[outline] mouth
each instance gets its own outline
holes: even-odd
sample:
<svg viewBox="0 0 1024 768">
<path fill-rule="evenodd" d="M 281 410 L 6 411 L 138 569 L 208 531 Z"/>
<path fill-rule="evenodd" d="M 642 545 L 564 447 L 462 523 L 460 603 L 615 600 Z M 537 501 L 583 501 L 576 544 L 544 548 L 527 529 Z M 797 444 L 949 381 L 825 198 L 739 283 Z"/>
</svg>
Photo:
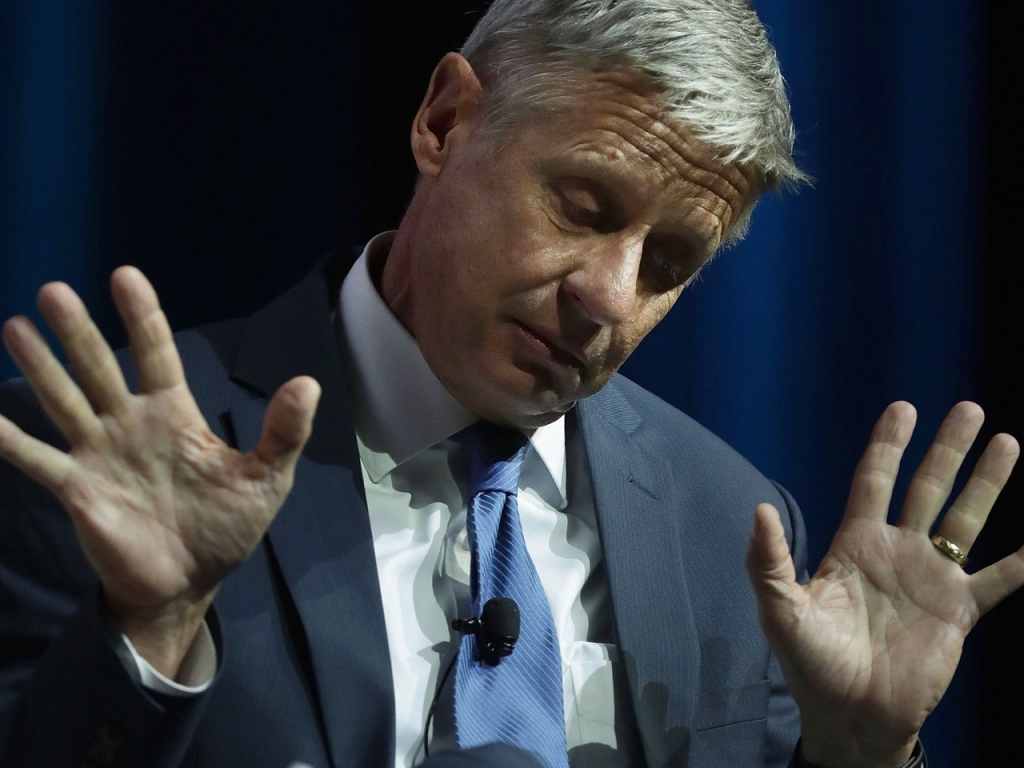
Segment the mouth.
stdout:
<svg viewBox="0 0 1024 768">
<path fill-rule="evenodd" d="M 526 346 L 535 355 L 563 367 L 584 370 L 587 364 L 587 358 L 582 349 L 560 339 L 554 334 L 514 321 L 514 325 L 520 333 Z"/>
</svg>

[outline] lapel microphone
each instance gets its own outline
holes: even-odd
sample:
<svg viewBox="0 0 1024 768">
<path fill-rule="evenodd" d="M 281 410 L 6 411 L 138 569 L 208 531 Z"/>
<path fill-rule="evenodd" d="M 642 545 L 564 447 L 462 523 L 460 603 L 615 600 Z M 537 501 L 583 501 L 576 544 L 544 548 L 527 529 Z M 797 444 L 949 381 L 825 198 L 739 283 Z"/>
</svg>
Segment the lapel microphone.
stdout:
<svg viewBox="0 0 1024 768">
<path fill-rule="evenodd" d="M 520 613 L 518 605 L 514 599 L 505 597 L 495 597 L 485 602 L 480 618 L 453 619 L 452 628 L 462 634 L 473 634 L 477 637 L 476 652 L 477 659 L 491 666 L 495 666 L 500 663 L 501 659 L 511 654 L 520 635 Z M 427 715 L 424 732 L 423 749 L 425 758 L 429 756 L 430 725 L 441 693 L 458 657 L 458 645 L 456 651 L 437 688 Z"/>
<path fill-rule="evenodd" d="M 455 619 L 452 623 L 452 628 L 463 634 L 473 634 L 477 637 L 476 652 L 477 659 L 491 666 L 496 666 L 502 659 L 512 653 L 520 633 L 520 612 L 516 601 L 507 597 L 495 597 L 484 603 L 481 618 Z"/>
</svg>

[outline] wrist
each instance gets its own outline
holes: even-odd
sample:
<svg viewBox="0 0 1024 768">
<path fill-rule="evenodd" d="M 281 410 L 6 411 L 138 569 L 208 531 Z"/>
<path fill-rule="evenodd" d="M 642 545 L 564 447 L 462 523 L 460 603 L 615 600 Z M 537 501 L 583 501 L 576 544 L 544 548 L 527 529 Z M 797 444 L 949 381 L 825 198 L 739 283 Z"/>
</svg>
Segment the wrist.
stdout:
<svg viewBox="0 0 1024 768">
<path fill-rule="evenodd" d="M 183 661 L 193 645 L 213 598 L 212 593 L 198 601 L 177 601 L 157 609 L 144 609 L 120 607 L 108 604 L 108 609 L 112 623 L 130 644 L 137 656 L 142 658 L 155 670 L 169 680 L 176 680 Z"/>
<path fill-rule="evenodd" d="M 910 756 L 899 768 L 925 768 L 927 764 L 925 761 L 923 745 L 920 740 L 916 740 Z M 829 765 L 815 763 L 807 759 L 803 746 L 803 738 L 797 744 L 795 759 L 794 764 L 794 768 L 830 768 Z"/>
<path fill-rule="evenodd" d="M 839 717 L 834 709 L 830 716 L 825 708 L 808 711 L 801 707 L 801 734 L 800 745 L 804 759 L 812 766 L 823 768 L 903 768 L 910 760 L 917 743 L 917 727 L 897 728 L 888 716 L 868 719 L 850 715 L 840 710 Z"/>
<path fill-rule="evenodd" d="M 926 764 L 923 759 L 924 752 L 920 741 L 915 736 L 907 746 L 889 751 L 870 751 L 856 748 L 851 741 L 838 740 L 826 743 L 809 739 L 802 735 L 797 745 L 795 768 L 923 768 Z"/>
</svg>

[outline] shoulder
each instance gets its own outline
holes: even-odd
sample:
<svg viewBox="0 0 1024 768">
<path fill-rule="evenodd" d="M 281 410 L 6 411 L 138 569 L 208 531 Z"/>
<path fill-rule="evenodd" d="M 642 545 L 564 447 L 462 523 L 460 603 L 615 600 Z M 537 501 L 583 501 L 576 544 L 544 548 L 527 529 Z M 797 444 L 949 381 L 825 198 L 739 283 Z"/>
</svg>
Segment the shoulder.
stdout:
<svg viewBox="0 0 1024 768">
<path fill-rule="evenodd" d="M 738 536 L 745 542 L 753 526 L 753 511 L 759 503 L 769 502 L 779 510 L 790 542 L 803 545 L 804 527 L 796 502 L 786 490 L 767 477 L 730 445 L 691 417 L 625 377 L 617 375 L 599 392 L 579 404 L 579 416 L 592 461 L 600 454 L 614 458 L 604 460 L 609 464 L 629 460 L 637 462 L 631 473 L 642 472 L 658 479 L 665 488 L 666 501 L 682 517 L 700 526 L 710 526 L 729 536 Z M 693 510 L 705 513 L 694 517 Z"/>
<path fill-rule="evenodd" d="M 699 471 L 717 474 L 726 473 L 733 477 L 763 483 L 769 482 L 752 464 L 726 442 L 685 413 L 623 376 L 615 375 L 605 388 L 587 400 L 582 411 L 590 418 L 599 419 L 614 426 L 623 437 L 673 464 L 686 466 L 691 472 Z"/>
</svg>

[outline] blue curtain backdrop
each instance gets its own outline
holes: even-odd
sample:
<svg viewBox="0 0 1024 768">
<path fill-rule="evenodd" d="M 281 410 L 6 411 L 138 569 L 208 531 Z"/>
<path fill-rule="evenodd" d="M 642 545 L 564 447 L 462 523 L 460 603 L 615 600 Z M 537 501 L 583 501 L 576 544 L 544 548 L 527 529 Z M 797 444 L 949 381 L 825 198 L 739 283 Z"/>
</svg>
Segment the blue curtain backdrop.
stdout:
<svg viewBox="0 0 1024 768">
<path fill-rule="evenodd" d="M 1008 368 L 1020 355 L 1020 331 L 1010 308 L 1019 294 L 1020 278 L 989 252 L 1004 218 L 993 213 L 989 177 L 992 106 L 986 102 L 987 48 L 997 37 L 985 7 L 967 0 L 846 3 L 761 1 L 754 3 L 769 26 L 791 89 L 801 164 L 816 181 L 794 194 L 772 195 L 760 202 L 749 239 L 717 260 L 625 367 L 628 374 L 713 429 L 796 495 L 809 521 L 813 563 L 823 555 L 841 514 L 850 476 L 876 416 L 893 399 L 910 399 L 919 409 L 919 433 L 904 466 L 915 466 L 945 411 L 960 398 L 979 399 L 997 419 L 986 431 L 1022 429 Z M 460 44 L 479 13 L 481 2 L 444 3 L 442 9 L 390 4 L 356 10 L 337 3 L 232 2 L 146 7 L 120 2 L 81 3 L 70 0 L 6 0 L 0 13 L 0 314 L 33 313 L 34 291 L 44 281 L 63 278 L 79 290 L 115 343 L 124 339 L 106 294 L 106 278 L 117 263 L 137 263 L 153 278 L 174 324 L 181 327 L 250 311 L 306 271 L 322 254 L 396 224 L 415 178 L 407 146 L 408 125 L 437 57 Z M 1003 746 L 1015 747 L 1006 710 L 995 702 L 1021 682 L 1021 662 L 1007 651 L 1018 645 L 1022 601 L 1015 598 L 995 611 L 986 629 L 969 638 L 964 664 L 925 731 L 933 768 L 982 765 Z M 1011 551 L 1024 533 L 1013 517 L 1022 504 L 1006 501 L 975 559 L 981 561 Z M 4 357 L 0 379 L 16 373 Z"/>
</svg>

